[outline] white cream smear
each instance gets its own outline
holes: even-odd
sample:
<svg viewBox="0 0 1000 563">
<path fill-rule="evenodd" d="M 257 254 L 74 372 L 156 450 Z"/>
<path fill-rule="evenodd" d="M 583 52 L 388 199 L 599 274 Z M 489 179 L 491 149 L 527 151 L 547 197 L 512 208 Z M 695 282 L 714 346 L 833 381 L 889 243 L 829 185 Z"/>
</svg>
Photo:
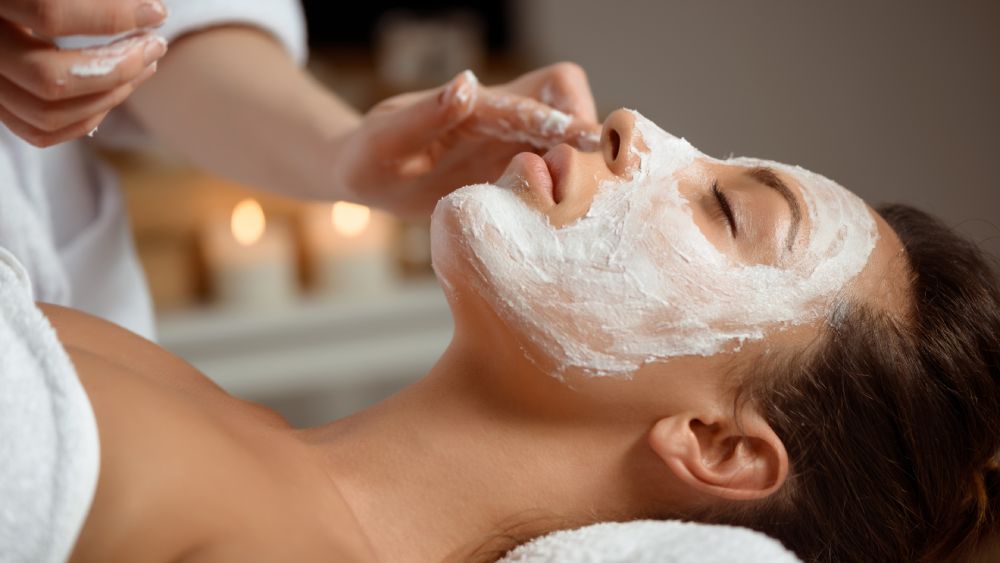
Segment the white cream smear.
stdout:
<svg viewBox="0 0 1000 563">
<path fill-rule="evenodd" d="M 725 161 L 734 165 L 770 167 L 797 180 L 809 220 L 808 241 L 797 241 L 793 256 L 779 266 L 741 264 L 714 247 L 695 222 L 690 203 L 679 191 L 678 174 L 699 158 L 714 162 L 683 139 L 672 136 L 636 112 L 632 148 L 640 159 L 629 180 L 616 177 L 601 183 L 586 216 L 558 230 L 540 212 L 527 206 L 512 190 L 488 184 L 465 187 L 442 199 L 434 213 L 435 266 L 446 287 L 457 284 L 437 263 L 452 242 L 467 246 L 476 275 L 474 286 L 513 330 L 527 337 L 541 356 L 531 358 L 559 378 L 574 369 L 591 376 L 628 375 L 644 364 L 681 356 L 709 356 L 764 337 L 769 331 L 812 321 L 824 314 L 832 298 L 865 267 L 878 237 L 876 224 L 862 200 L 829 179 L 801 168 L 768 161 L 742 158 Z M 441 214 L 448 214 L 458 221 L 460 233 L 444 233 Z"/>
<path fill-rule="evenodd" d="M 104 76 L 109 74 L 137 48 L 142 44 L 152 41 L 159 41 L 166 45 L 166 40 L 161 37 L 155 35 L 151 37 L 147 34 L 143 33 L 136 35 L 130 35 L 107 45 L 82 49 L 81 54 L 91 59 L 84 63 L 74 64 L 70 69 L 70 74 L 77 77 L 85 77 Z"/>
<path fill-rule="evenodd" d="M 506 142 L 528 144 L 537 148 L 550 148 L 567 140 L 566 134 L 573 120 L 571 115 L 549 106 L 554 99 L 550 84 L 546 84 L 542 91 L 542 105 L 530 99 L 506 95 L 484 98 L 478 102 L 490 107 L 502 114 L 509 114 L 517 123 L 504 119 L 493 122 L 478 121 L 475 129 L 482 134 Z M 464 103 L 477 97 L 479 82 L 475 74 L 468 70 L 462 72 L 463 79 L 462 84 L 448 94 Z M 595 150 L 599 142 L 599 135 L 588 132 L 581 132 L 576 143 L 586 150 Z"/>
</svg>

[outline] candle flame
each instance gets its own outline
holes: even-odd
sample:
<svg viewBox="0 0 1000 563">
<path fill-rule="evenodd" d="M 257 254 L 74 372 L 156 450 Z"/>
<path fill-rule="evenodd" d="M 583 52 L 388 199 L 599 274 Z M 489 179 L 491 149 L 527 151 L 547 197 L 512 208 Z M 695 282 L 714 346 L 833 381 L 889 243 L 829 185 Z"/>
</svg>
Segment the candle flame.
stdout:
<svg viewBox="0 0 1000 563">
<path fill-rule="evenodd" d="M 249 246 L 260 240 L 266 230 L 266 219 L 261 205 L 254 198 L 248 198 L 238 202 L 233 211 L 231 221 L 231 230 L 234 237 L 240 245 Z"/>
<path fill-rule="evenodd" d="M 337 202 L 332 206 L 331 219 L 335 230 L 340 234 L 346 237 L 354 237 L 360 235 L 367 227 L 371 220 L 371 210 L 366 206 L 345 202 Z"/>
</svg>

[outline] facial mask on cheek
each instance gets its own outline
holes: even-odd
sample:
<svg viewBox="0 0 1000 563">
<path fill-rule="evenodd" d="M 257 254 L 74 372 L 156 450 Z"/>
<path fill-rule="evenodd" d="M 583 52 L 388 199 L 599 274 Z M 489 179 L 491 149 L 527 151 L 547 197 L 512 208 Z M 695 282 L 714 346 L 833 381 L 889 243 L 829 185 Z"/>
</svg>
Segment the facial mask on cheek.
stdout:
<svg viewBox="0 0 1000 563">
<path fill-rule="evenodd" d="M 689 203 L 679 190 L 677 174 L 704 156 L 684 140 L 667 134 L 637 113 L 635 127 L 648 151 L 632 146 L 641 159 L 630 179 L 606 181 L 598 189 L 588 214 L 576 222 L 558 230 L 510 190 L 491 185 L 469 186 L 453 193 L 441 201 L 435 214 L 447 212 L 459 220 L 461 244 L 465 245 L 476 275 L 472 283 L 512 329 L 527 338 L 544 358 L 533 358 L 541 365 L 552 365 L 558 378 L 571 369 L 595 376 L 629 374 L 645 364 L 679 356 L 712 355 L 742 341 L 762 339 L 770 326 L 807 322 L 820 314 L 816 302 L 838 291 L 863 268 L 876 240 L 875 225 L 862 201 L 825 178 L 803 170 L 763 161 L 745 160 L 736 164 L 777 167 L 805 184 L 803 198 L 814 226 L 801 256 L 783 268 L 740 265 L 711 245 L 695 222 Z"/>
</svg>

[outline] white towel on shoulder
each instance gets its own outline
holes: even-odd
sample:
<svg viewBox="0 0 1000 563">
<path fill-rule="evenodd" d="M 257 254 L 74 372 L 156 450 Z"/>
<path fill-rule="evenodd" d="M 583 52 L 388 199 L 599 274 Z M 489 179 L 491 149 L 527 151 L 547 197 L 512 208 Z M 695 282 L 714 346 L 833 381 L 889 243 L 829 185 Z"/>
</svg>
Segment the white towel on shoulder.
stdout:
<svg viewBox="0 0 1000 563">
<path fill-rule="evenodd" d="M 597 524 L 573 530 L 558 531 L 535 539 L 512 550 L 498 563 L 802 563 L 799 559 L 775 540 L 761 533 L 744 528 L 673 521 L 643 520 L 623 523 L 615 522 Z"/>
<path fill-rule="evenodd" d="M 73 366 L 48 321 L 34 304 L 27 272 L 7 250 L 0 248 L 0 561 L 7 563 L 61 563 L 69 557 L 89 510 L 96 487 L 99 469 L 99 447 L 97 427 L 93 412 Z"/>
</svg>

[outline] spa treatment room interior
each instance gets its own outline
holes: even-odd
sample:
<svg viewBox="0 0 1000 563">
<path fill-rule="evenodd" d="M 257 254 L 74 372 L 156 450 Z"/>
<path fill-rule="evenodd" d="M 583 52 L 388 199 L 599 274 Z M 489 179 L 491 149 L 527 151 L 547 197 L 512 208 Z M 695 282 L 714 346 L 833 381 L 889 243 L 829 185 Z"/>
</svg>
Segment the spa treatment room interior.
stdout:
<svg viewBox="0 0 1000 563">
<path fill-rule="evenodd" d="M 317 0 L 0 0 L 0 563 L 430 562 L 575 563 L 1000 563 L 1000 4 L 989 2 L 525 0 L 334 3 Z"/>
</svg>

